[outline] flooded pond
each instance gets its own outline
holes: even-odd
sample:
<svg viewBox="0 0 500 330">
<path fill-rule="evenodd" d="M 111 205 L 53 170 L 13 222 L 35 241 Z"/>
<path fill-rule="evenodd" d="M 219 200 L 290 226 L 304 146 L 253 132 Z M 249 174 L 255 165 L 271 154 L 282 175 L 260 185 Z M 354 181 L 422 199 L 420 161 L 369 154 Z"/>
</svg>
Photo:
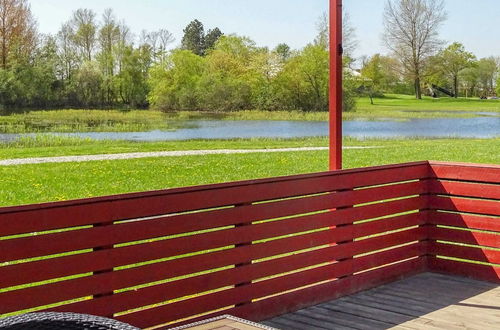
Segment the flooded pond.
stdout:
<svg viewBox="0 0 500 330">
<path fill-rule="evenodd" d="M 172 131 L 128 132 L 114 132 L 56 133 L 58 135 L 89 138 L 99 140 L 157 141 L 185 140 L 194 139 L 223 139 L 246 138 L 290 138 L 324 136 L 328 136 L 328 123 L 311 121 L 241 121 L 219 120 L 194 120 L 186 122 L 187 127 Z M 344 136 L 362 138 L 428 137 L 492 138 L 500 136 L 500 117 L 490 117 L 431 119 L 415 119 L 403 122 L 393 121 L 344 121 Z M 0 134 L 0 141 L 10 141 L 20 136 L 19 134 Z"/>
</svg>

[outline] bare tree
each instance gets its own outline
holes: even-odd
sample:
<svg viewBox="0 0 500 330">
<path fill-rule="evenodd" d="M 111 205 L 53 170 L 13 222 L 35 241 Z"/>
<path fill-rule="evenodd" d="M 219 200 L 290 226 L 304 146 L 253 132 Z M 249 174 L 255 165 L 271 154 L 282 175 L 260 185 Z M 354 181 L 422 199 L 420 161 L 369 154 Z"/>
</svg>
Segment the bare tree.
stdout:
<svg viewBox="0 0 500 330">
<path fill-rule="evenodd" d="M 114 48 L 114 51 L 117 64 L 117 70 L 120 74 L 122 71 L 124 55 L 127 47 L 133 44 L 133 36 L 129 28 L 124 21 L 123 21 L 118 24 L 119 34 L 119 38 L 118 42 Z"/>
<path fill-rule="evenodd" d="M 74 33 L 73 37 L 73 41 L 80 51 L 82 58 L 91 62 L 94 49 L 96 45 L 97 23 L 96 25 L 95 19 L 96 15 L 95 12 L 89 9 L 79 9 L 73 13 L 73 16 L 70 22 L 72 29 Z"/>
<path fill-rule="evenodd" d="M 120 30 L 118 24 L 114 15 L 112 9 L 106 9 L 102 17 L 102 24 L 99 31 L 98 38 L 102 56 L 103 54 L 110 63 L 106 63 L 106 74 L 113 75 L 113 65 L 112 56 L 113 46 L 119 41 L 120 37 Z"/>
<path fill-rule="evenodd" d="M 9 60 L 12 56 L 23 57 L 30 55 L 36 46 L 37 35 L 36 28 L 36 23 L 33 17 L 27 0 L 0 0 L 0 57 L 1 65 L 3 69 L 7 68 Z"/>
<path fill-rule="evenodd" d="M 74 72 L 78 65 L 78 59 L 77 52 L 72 40 L 73 32 L 71 27 L 69 23 L 64 23 L 61 28 L 57 35 L 58 51 L 58 55 L 60 70 L 60 78 L 63 80 L 71 80 L 73 72 Z"/>
<path fill-rule="evenodd" d="M 439 38 L 439 28 L 446 19 L 447 15 L 444 9 L 444 0 L 388 0 L 385 7 L 384 16 L 384 22 L 385 30 L 383 38 L 387 47 L 391 50 L 401 63 L 404 68 L 407 75 L 414 81 L 416 98 L 420 100 L 422 96 L 421 89 L 421 80 L 425 65 L 426 60 L 438 51 L 443 42 Z"/>
<path fill-rule="evenodd" d="M 343 16 L 342 24 L 343 34 L 343 45 L 344 55 L 351 58 L 353 57 L 353 54 L 357 46 L 358 42 L 356 34 L 356 30 L 352 24 L 349 13 L 344 11 Z M 315 39 L 315 44 L 324 45 L 327 49 L 329 45 L 329 19 L 328 14 L 324 13 L 319 19 L 316 25 L 317 25 L 318 34 Z"/>
<path fill-rule="evenodd" d="M 161 30 L 151 32 L 143 31 L 141 37 L 141 44 L 145 44 L 149 46 L 151 50 L 155 62 L 163 62 L 166 56 L 169 45 L 173 43 L 175 39 L 172 33 L 165 29 L 159 29 Z"/>
</svg>

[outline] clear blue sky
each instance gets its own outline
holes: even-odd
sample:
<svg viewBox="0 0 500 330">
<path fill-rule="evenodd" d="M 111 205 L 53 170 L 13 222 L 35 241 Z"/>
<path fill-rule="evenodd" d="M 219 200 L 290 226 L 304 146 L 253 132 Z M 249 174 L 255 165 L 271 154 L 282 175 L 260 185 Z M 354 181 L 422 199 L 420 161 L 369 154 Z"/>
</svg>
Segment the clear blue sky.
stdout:
<svg viewBox="0 0 500 330">
<path fill-rule="evenodd" d="M 40 31 L 44 33 L 56 33 L 62 23 L 68 19 L 73 11 L 79 8 L 90 8 L 101 14 L 105 8 L 112 8 L 119 19 L 125 20 L 135 34 L 144 29 L 151 30 L 166 28 L 174 34 L 178 44 L 182 36 L 182 30 L 192 19 L 197 18 L 204 23 L 206 28 L 219 27 L 226 33 L 235 33 L 252 37 L 259 45 L 273 47 L 281 42 L 286 42 L 294 48 L 302 47 L 312 40 L 316 34 L 316 23 L 319 16 L 328 9 L 328 0 L 30 0 L 33 14 L 37 19 Z M 500 0 L 447 0 L 447 9 L 449 18 L 442 30 L 442 39 L 449 41 L 459 41 L 480 57 L 495 55 L 500 56 Z M 385 0 L 344 0 L 344 4 L 351 17 L 353 24 L 356 27 L 359 45 L 356 55 L 370 55 L 377 52 L 386 52 L 380 40 L 382 32 L 382 14 Z"/>
</svg>

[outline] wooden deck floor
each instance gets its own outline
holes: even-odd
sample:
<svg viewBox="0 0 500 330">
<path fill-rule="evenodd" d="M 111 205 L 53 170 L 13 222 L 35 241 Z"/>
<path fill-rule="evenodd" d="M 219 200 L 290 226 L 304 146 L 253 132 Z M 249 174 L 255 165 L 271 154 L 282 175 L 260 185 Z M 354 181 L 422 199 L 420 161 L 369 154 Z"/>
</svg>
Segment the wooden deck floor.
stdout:
<svg viewBox="0 0 500 330">
<path fill-rule="evenodd" d="M 426 273 L 373 289 L 269 320 L 262 323 L 280 329 L 458 329 L 500 329 L 500 287 L 496 284 L 431 273 Z"/>
</svg>

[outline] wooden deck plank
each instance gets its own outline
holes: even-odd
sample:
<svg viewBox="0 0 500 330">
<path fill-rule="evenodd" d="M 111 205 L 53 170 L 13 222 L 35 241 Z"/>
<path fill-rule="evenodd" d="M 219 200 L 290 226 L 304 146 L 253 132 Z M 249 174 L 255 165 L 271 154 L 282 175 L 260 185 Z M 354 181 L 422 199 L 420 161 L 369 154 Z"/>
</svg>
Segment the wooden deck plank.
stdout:
<svg viewBox="0 0 500 330">
<path fill-rule="evenodd" d="M 424 305 L 431 304 L 435 310 L 436 309 L 444 308 L 459 301 L 460 299 L 456 297 L 449 297 L 444 294 L 440 295 L 439 299 L 435 299 L 435 296 L 430 294 L 420 294 L 416 292 L 406 292 L 399 290 L 395 289 L 394 291 L 374 291 L 373 294 L 378 295 L 386 295 L 392 297 L 396 297 L 401 299 L 406 300 L 406 303 L 410 303 L 418 305 Z M 484 298 L 477 298 L 473 297 L 468 300 L 470 302 L 475 302 L 479 299 L 480 300 Z M 498 302 L 499 297 L 495 297 L 496 301 L 492 301 L 491 303 L 494 307 Z M 372 295 L 372 291 L 366 294 Z"/>
<path fill-rule="evenodd" d="M 374 291 L 369 291 L 363 294 L 363 297 L 371 298 L 389 304 L 394 304 L 400 306 L 405 303 L 415 309 L 421 309 L 425 310 L 428 309 L 433 310 L 437 308 L 442 308 L 446 306 L 442 303 L 433 301 L 426 298 L 413 297 L 410 295 L 398 295 L 397 293 L 388 291 Z"/>
<path fill-rule="evenodd" d="M 293 313 L 281 316 L 263 323 L 282 329 L 399 329 L 403 330 L 444 329 L 500 329 L 500 286 L 492 283 L 434 273 L 424 273 L 416 276 L 353 295 L 345 297 Z"/>
<path fill-rule="evenodd" d="M 310 308 L 312 309 L 310 310 L 317 311 L 317 314 L 322 315 L 325 317 L 329 318 L 335 317 L 335 322 L 344 324 L 352 327 L 358 329 L 364 329 L 368 330 L 380 328 L 385 328 L 391 324 L 379 321 L 366 318 L 363 316 L 348 314 L 340 312 L 335 312 L 331 310 L 324 308 L 320 306 L 315 306 Z"/>
<path fill-rule="evenodd" d="M 345 301 L 340 301 L 338 302 L 333 302 L 324 304 L 325 308 L 336 311 L 340 311 L 345 313 L 349 313 L 353 315 L 361 316 L 375 320 L 382 321 L 390 323 L 394 325 L 400 324 L 408 321 L 413 318 L 411 316 L 384 310 L 377 308 L 366 306 L 361 305 Z"/>
<path fill-rule="evenodd" d="M 352 330 L 353 328 L 340 324 L 331 321 L 333 320 L 326 321 L 323 319 L 315 317 L 310 317 L 302 315 L 298 313 L 289 314 L 282 317 L 288 320 L 298 322 L 296 323 L 301 324 L 308 329 L 328 330 L 332 328 L 339 329 Z"/>
<path fill-rule="evenodd" d="M 359 294 L 361 295 L 350 296 L 342 299 L 341 301 L 349 302 L 364 306 L 377 308 L 388 311 L 410 316 L 420 316 L 424 312 L 426 312 L 430 309 L 416 305 L 409 304 L 407 305 L 403 305 L 400 303 L 394 303 L 387 299 L 378 299 L 367 295 Z"/>
<path fill-rule="evenodd" d="M 262 322 L 263 324 L 279 329 L 302 330 L 304 329 L 303 325 L 300 324 L 294 321 L 289 320 L 282 317 L 278 318 L 277 318 L 270 321 Z"/>
<path fill-rule="evenodd" d="M 467 288 L 474 287 L 487 288 L 492 289 L 497 287 L 497 285 L 493 283 L 489 282 L 481 281 L 463 277 L 453 276 L 444 275 L 435 273 L 425 273 L 414 277 L 409 281 L 400 281 L 407 283 L 413 283 L 416 281 L 420 281 L 427 282 L 425 281 L 439 282 L 443 282 L 448 283 L 451 285 L 458 285 L 467 284 Z"/>
</svg>

